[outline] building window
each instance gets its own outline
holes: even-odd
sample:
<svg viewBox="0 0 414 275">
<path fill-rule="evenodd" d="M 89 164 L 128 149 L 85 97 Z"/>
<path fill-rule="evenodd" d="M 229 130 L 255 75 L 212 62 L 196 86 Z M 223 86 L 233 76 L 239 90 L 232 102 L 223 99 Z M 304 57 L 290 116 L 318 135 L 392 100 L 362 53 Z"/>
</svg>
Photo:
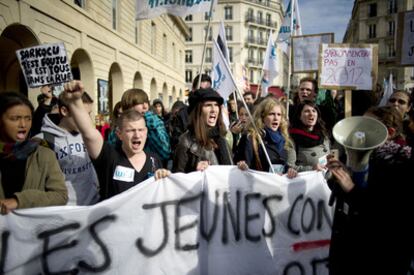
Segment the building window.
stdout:
<svg viewBox="0 0 414 275">
<path fill-rule="evenodd" d="M 248 61 L 249 63 L 253 63 L 254 61 L 254 49 L 250 48 L 248 51 Z"/>
<path fill-rule="evenodd" d="M 371 3 L 373 4 L 369 4 L 369 9 L 368 16 L 371 17 L 376 17 L 377 15 L 377 3 Z"/>
<path fill-rule="evenodd" d="M 271 14 L 267 13 L 266 16 L 266 25 L 270 27 L 272 26 L 271 18 Z"/>
<path fill-rule="evenodd" d="M 232 64 L 233 60 L 233 48 L 232 47 L 228 47 L 229 55 L 229 60 Z"/>
<path fill-rule="evenodd" d="M 163 59 L 167 61 L 167 38 L 166 34 L 163 34 L 163 50 L 162 48 L 163 54 Z"/>
<path fill-rule="evenodd" d="M 189 35 L 186 39 L 187 42 L 191 42 L 192 40 L 192 28 L 188 28 L 189 30 Z"/>
<path fill-rule="evenodd" d="M 248 42 L 250 43 L 254 43 L 254 31 L 253 29 L 249 29 L 248 32 Z"/>
<path fill-rule="evenodd" d="M 259 50 L 258 53 L 258 62 L 259 64 L 263 64 L 264 58 L 264 52 L 261 50 Z"/>
<path fill-rule="evenodd" d="M 138 44 L 138 40 L 139 42 L 138 37 L 139 33 L 138 32 L 139 26 L 139 22 L 137 21 L 135 21 L 135 44 Z"/>
<path fill-rule="evenodd" d="M 369 25 L 369 31 L 368 38 L 376 38 L 376 24 L 373 24 Z"/>
<path fill-rule="evenodd" d="M 192 60 L 192 50 L 186 50 L 185 53 L 185 63 L 190 63 L 194 62 Z"/>
<path fill-rule="evenodd" d="M 212 49 L 211 47 L 207 47 L 206 49 L 205 56 L 205 62 L 211 63 L 212 61 Z"/>
<path fill-rule="evenodd" d="M 263 24 L 263 13 L 260 11 L 258 11 L 257 16 L 257 23 L 259 24 Z"/>
<path fill-rule="evenodd" d="M 258 36 L 258 44 L 265 44 L 265 41 L 263 35 L 263 31 L 259 31 Z"/>
<path fill-rule="evenodd" d="M 232 41 L 233 40 L 232 33 L 232 27 L 230 26 L 226 26 L 225 29 L 226 40 L 228 41 Z"/>
<path fill-rule="evenodd" d="M 185 79 L 186 83 L 191 83 L 192 81 L 192 70 L 186 70 L 185 73 Z"/>
<path fill-rule="evenodd" d="M 112 0 L 112 29 L 116 30 L 118 26 L 117 22 L 118 16 L 118 1 L 116 0 Z"/>
<path fill-rule="evenodd" d="M 151 22 L 151 54 L 155 55 L 156 53 L 156 24 L 153 22 Z"/>
<path fill-rule="evenodd" d="M 250 9 L 248 9 L 247 17 L 247 21 L 251 22 L 254 21 L 254 13 L 253 9 L 248 8 Z"/>
<path fill-rule="evenodd" d="M 173 56 L 172 54 L 173 60 L 173 67 L 176 68 L 177 66 L 176 56 L 177 57 L 176 51 L 176 47 L 174 41 L 172 44 L 172 50 Z M 165 51 L 166 53 L 166 50 Z"/>
<path fill-rule="evenodd" d="M 252 68 L 249 72 L 250 76 L 250 82 L 253 83 L 255 82 L 254 77 L 254 71 Z"/>
<path fill-rule="evenodd" d="M 205 12 L 204 15 L 204 20 L 209 20 L 209 16 L 210 12 Z"/>
<path fill-rule="evenodd" d="M 188 14 L 185 18 L 185 21 L 192 21 L 192 18 L 193 20 L 191 13 L 189 16 Z"/>
<path fill-rule="evenodd" d="M 397 0 L 389 0 L 388 6 L 388 10 L 389 14 L 397 13 L 398 10 L 397 5 Z"/>
<path fill-rule="evenodd" d="M 414 67 L 412 67 L 411 70 L 411 77 L 410 75 L 411 80 L 414 80 Z"/>
<path fill-rule="evenodd" d="M 393 36 L 395 32 L 395 21 L 389 21 L 388 24 L 388 32 L 389 36 Z"/>
<path fill-rule="evenodd" d="M 74 0 L 74 4 L 82 8 L 85 8 L 85 4 L 86 0 Z"/>
<path fill-rule="evenodd" d="M 207 39 L 209 41 L 213 40 L 212 39 L 212 28 L 210 28 L 209 31 Z M 204 27 L 204 36 L 205 38 L 206 34 L 208 26 Z"/>
<path fill-rule="evenodd" d="M 395 48 L 393 43 L 389 44 L 388 45 L 388 57 L 395 57 L 396 55 Z"/>
<path fill-rule="evenodd" d="M 233 13 L 232 6 L 228 6 L 224 8 L 225 18 L 225 20 L 232 20 L 233 18 Z"/>
</svg>

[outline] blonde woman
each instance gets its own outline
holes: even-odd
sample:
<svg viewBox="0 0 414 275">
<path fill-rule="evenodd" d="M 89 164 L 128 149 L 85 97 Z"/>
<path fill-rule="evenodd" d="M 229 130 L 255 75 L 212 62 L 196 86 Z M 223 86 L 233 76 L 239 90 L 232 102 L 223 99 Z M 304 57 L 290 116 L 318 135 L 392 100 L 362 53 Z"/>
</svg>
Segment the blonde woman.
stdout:
<svg viewBox="0 0 414 275">
<path fill-rule="evenodd" d="M 256 129 L 250 121 L 247 126 L 247 133 L 241 137 L 235 156 L 235 161 L 241 169 L 246 169 L 247 166 L 253 169 L 261 171 L 270 171 L 271 169 L 265 153 L 260 143 L 260 137 L 262 138 L 268 155 L 275 171 L 280 174 L 287 173 L 288 177 L 293 179 L 298 173 L 288 165 L 290 159 L 293 147 L 288 132 L 288 123 L 286 119 L 286 114 L 284 106 L 275 98 L 266 98 L 256 107 L 253 116 L 253 122 L 256 126 Z"/>
</svg>

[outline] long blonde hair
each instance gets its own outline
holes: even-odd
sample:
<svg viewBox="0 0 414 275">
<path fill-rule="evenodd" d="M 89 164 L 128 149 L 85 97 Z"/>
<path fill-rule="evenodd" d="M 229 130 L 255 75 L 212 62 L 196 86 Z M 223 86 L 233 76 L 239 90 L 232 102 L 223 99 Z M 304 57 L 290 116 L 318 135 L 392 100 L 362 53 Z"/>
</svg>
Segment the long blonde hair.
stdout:
<svg viewBox="0 0 414 275">
<path fill-rule="evenodd" d="M 251 121 L 248 122 L 247 129 L 249 135 L 259 144 L 260 140 L 259 139 L 259 135 L 263 137 L 265 125 L 264 122 L 264 118 L 271 112 L 272 112 L 274 107 L 277 106 L 281 108 L 282 118 L 279 127 L 281 133 L 285 140 L 284 149 L 292 148 L 293 144 L 289 135 L 288 130 L 288 122 L 286 118 L 286 111 L 282 103 L 275 98 L 269 97 L 265 99 L 259 104 L 255 107 L 253 115 L 253 120 L 259 132 L 256 131 Z"/>
</svg>

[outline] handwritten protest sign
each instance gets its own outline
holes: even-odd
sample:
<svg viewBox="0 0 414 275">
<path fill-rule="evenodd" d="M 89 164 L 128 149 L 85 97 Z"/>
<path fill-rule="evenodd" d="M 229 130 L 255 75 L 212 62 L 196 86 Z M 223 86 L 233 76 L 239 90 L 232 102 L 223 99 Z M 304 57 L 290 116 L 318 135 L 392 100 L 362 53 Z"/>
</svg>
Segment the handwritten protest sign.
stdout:
<svg viewBox="0 0 414 275">
<path fill-rule="evenodd" d="M 26 80 L 27 85 L 31 88 L 34 88 L 50 84 L 58 84 L 67 82 L 73 79 L 65 48 L 63 43 L 57 43 L 55 44 L 45 44 L 38 46 L 17 50 L 16 53 Z"/>
<path fill-rule="evenodd" d="M 401 43 L 402 41 L 401 54 L 401 65 L 406 65 L 410 66 L 414 65 L 414 11 L 410 11 L 408 12 L 402 13 L 402 16 L 399 16 L 399 29 L 403 31 L 400 32 L 402 34 Z"/>
<path fill-rule="evenodd" d="M 363 90 L 372 90 L 377 80 L 378 64 L 378 46 L 373 44 L 321 44 L 319 56 L 319 87 L 329 89 L 343 89 L 354 90 L 358 89 Z"/>
<path fill-rule="evenodd" d="M 77 272 L 81 274 L 221 274 L 231 275 L 250 274 L 295 274 L 299 270 L 304 274 L 327 274 L 327 261 L 332 223 L 331 209 L 328 205 L 329 190 L 322 174 L 315 172 L 301 173 L 297 178 L 290 180 L 275 174 L 251 171 L 242 171 L 234 166 L 210 166 L 206 171 L 187 174 L 178 173 L 155 183 L 152 178 L 117 196 L 93 206 L 83 207 L 59 207 L 39 208 L 16 211 L 6 216 L 0 216 L 0 274 L 73 274 Z"/>
<path fill-rule="evenodd" d="M 334 33 L 320 33 L 322 34 L 317 34 L 298 36 L 292 36 L 292 72 L 296 73 L 307 72 L 313 72 L 318 71 L 319 62 L 319 50 L 320 44 L 324 43 L 326 44 L 334 42 Z"/>
</svg>

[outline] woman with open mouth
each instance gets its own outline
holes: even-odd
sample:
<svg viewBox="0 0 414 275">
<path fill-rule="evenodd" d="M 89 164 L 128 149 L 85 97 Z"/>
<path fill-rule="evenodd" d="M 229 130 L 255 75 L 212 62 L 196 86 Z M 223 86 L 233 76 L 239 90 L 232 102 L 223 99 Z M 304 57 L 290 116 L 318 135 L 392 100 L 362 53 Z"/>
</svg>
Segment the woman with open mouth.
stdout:
<svg viewBox="0 0 414 275">
<path fill-rule="evenodd" d="M 247 132 L 241 138 L 236 150 L 235 161 L 240 169 L 244 170 L 249 167 L 256 170 L 268 172 L 274 171 L 279 174 L 286 174 L 290 178 L 296 177 L 297 172 L 288 165 L 288 159 L 290 159 L 292 150 L 292 143 L 288 133 L 288 123 L 286 119 L 285 107 L 275 98 L 266 98 L 256 107 L 253 116 L 253 121 L 247 121 Z M 266 152 L 262 148 L 260 139 L 263 141 Z M 269 159 L 272 165 L 270 168 Z"/>
<path fill-rule="evenodd" d="M 68 198 L 67 189 L 64 182 L 64 177 L 61 171 L 54 152 L 50 149 L 40 144 L 41 140 L 27 140 L 32 124 L 32 120 L 34 109 L 31 103 L 23 94 L 11 92 L 4 92 L 0 94 L 0 179 L 1 183 L 0 188 L 0 210 L 1 214 L 6 214 L 15 209 L 59 205 L 65 205 Z"/>
<path fill-rule="evenodd" d="M 296 165 L 297 172 L 316 170 L 324 170 L 327 162 L 327 157 L 330 153 L 330 139 L 324 123 L 321 117 L 321 112 L 314 101 L 305 100 L 297 106 L 296 111 L 293 115 L 289 132 L 294 142 L 294 148 L 296 152 L 296 162 L 291 165 Z"/>
<path fill-rule="evenodd" d="M 231 153 L 229 148 L 225 139 L 226 130 L 223 122 L 220 108 L 223 103 L 223 99 L 216 91 L 211 88 L 201 88 L 193 93 L 189 99 L 189 106 L 188 110 L 190 122 L 187 131 L 181 135 L 174 154 L 172 172 L 184 172 L 201 171 L 205 169 L 210 165 L 232 165 Z"/>
</svg>

